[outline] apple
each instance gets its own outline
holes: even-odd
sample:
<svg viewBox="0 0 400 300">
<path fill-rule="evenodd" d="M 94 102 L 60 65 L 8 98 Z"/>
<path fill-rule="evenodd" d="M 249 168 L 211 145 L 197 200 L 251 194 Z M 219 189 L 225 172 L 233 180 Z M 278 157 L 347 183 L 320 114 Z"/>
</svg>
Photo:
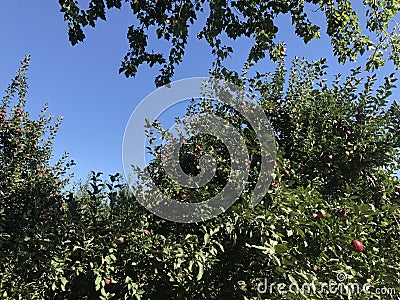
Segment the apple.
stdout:
<svg viewBox="0 0 400 300">
<path fill-rule="evenodd" d="M 329 155 L 328 157 L 331 161 L 333 159 L 333 155 Z"/>
<path fill-rule="evenodd" d="M 107 278 L 105 280 L 104 278 L 104 283 L 107 285 L 111 283 L 111 280 Z"/>
<path fill-rule="evenodd" d="M 124 237 L 121 237 L 118 239 L 120 243 L 124 243 L 125 241 Z"/>
<path fill-rule="evenodd" d="M 172 197 L 177 197 L 179 195 L 180 191 L 178 190 L 176 190 L 172 192 Z"/>
<path fill-rule="evenodd" d="M 312 269 L 315 273 L 318 269 L 318 268 L 315 264 L 312 268 Z"/>
<path fill-rule="evenodd" d="M 319 211 L 318 215 L 320 218 L 325 218 L 326 216 L 326 212 L 324 210 L 320 210 L 320 213 Z"/>
<path fill-rule="evenodd" d="M 312 213 L 313 219 L 317 219 L 318 218 L 318 214 L 317 213 L 313 213 L 313 215 Z"/>
<path fill-rule="evenodd" d="M 358 240 L 353 240 L 351 243 L 352 250 L 355 252 L 362 252 L 364 250 L 364 246 L 362 242 Z"/>
<path fill-rule="evenodd" d="M 346 217 L 347 213 L 345 209 L 340 209 L 337 211 L 337 215 L 341 217 Z"/>
</svg>

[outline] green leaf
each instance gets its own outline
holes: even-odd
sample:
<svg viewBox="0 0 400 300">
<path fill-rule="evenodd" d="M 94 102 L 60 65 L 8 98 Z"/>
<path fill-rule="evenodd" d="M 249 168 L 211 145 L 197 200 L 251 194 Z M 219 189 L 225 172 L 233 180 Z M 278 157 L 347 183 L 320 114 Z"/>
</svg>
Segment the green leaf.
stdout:
<svg viewBox="0 0 400 300">
<path fill-rule="evenodd" d="M 289 281 L 293 284 L 297 286 L 298 286 L 298 282 L 297 281 L 293 276 L 289 274 L 288 277 Z"/>
<path fill-rule="evenodd" d="M 95 286 L 99 286 L 101 282 L 102 278 L 101 276 L 97 276 L 95 280 Z"/>
<path fill-rule="evenodd" d="M 62 284 L 65 285 L 66 285 L 67 281 L 68 282 L 66 278 L 65 277 L 61 277 L 60 279 Z"/>
<path fill-rule="evenodd" d="M 278 244 L 274 246 L 275 252 L 276 253 L 278 254 L 286 252 L 288 248 L 287 243 L 282 243 L 284 244 Z"/>
<path fill-rule="evenodd" d="M 197 261 L 198 267 L 199 265 L 199 270 L 196 278 L 198 282 L 200 280 L 201 280 L 202 277 L 204 273 L 204 269 L 203 264 L 199 261 Z"/>
<path fill-rule="evenodd" d="M 304 231 L 297 225 L 294 226 L 294 227 L 297 233 L 305 240 L 306 240 L 306 237 Z"/>
<path fill-rule="evenodd" d="M 207 232 L 204 236 L 204 245 L 208 245 L 210 241 L 210 236 Z"/>
</svg>

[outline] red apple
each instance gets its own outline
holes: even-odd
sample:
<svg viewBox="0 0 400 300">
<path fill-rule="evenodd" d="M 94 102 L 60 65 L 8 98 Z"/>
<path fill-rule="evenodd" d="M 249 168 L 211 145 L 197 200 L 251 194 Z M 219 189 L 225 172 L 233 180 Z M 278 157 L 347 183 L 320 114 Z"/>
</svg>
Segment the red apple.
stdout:
<svg viewBox="0 0 400 300">
<path fill-rule="evenodd" d="M 124 237 L 121 237 L 118 239 L 120 243 L 124 243 L 125 241 Z"/>
<path fill-rule="evenodd" d="M 341 216 L 342 217 L 346 217 L 347 213 L 345 209 L 340 209 L 337 211 L 337 215 Z"/>
<path fill-rule="evenodd" d="M 107 285 L 111 283 L 111 280 L 107 278 L 105 280 L 104 278 L 104 283 Z"/>
<path fill-rule="evenodd" d="M 177 197 L 179 195 L 180 191 L 178 190 L 176 190 L 172 192 L 172 197 Z"/>
<path fill-rule="evenodd" d="M 312 268 L 312 270 L 316 272 L 318 269 L 318 268 L 315 264 Z"/>
<path fill-rule="evenodd" d="M 326 216 L 326 212 L 324 210 L 320 210 L 320 213 L 319 211 L 318 215 L 320 218 L 325 218 Z"/>
<path fill-rule="evenodd" d="M 353 240 L 351 243 L 352 250 L 355 252 L 362 252 L 364 250 L 364 246 L 363 243 L 358 240 Z"/>
</svg>

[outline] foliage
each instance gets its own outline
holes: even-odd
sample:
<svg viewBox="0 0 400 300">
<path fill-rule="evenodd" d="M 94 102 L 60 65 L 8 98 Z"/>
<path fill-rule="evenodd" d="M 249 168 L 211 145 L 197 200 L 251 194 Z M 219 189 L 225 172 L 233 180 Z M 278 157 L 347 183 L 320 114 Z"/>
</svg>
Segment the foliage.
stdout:
<svg viewBox="0 0 400 300">
<path fill-rule="evenodd" d="M 127 1 L 135 18 L 135 25 L 131 25 L 128 29 L 127 37 L 130 49 L 125 56 L 119 71 L 127 76 L 135 76 L 140 65 L 147 64 L 151 67 L 156 64 L 161 66 L 160 73 L 155 80 L 157 87 L 169 83 L 177 65 L 182 62 L 186 46 L 191 33 L 191 28 L 204 15 L 207 19 L 195 36 L 199 39 L 204 40 L 211 48 L 216 60 L 214 67 L 220 72 L 228 74 L 234 77 L 238 76 L 237 72 L 232 72 L 223 67 L 222 62 L 234 52 L 229 43 L 241 37 L 253 38 L 254 43 L 248 54 L 247 62 L 257 62 L 267 56 L 274 60 L 280 59 L 285 53 L 284 44 L 275 42 L 279 29 L 275 22 L 280 15 L 290 14 L 295 33 L 306 43 L 321 36 L 320 27 L 326 25 L 326 33 L 330 37 L 333 51 L 339 62 L 344 63 L 348 60 L 353 61 L 365 53 L 369 53 L 366 69 L 371 70 L 378 68 L 384 64 L 386 59 L 393 61 L 395 66 L 400 67 L 399 52 L 399 24 L 394 20 L 400 9 L 400 4 L 398 0 L 385 1 L 363 0 L 364 7 L 354 10 L 361 5 L 348 0 L 342 1 L 314 0 L 298 1 L 207 1 L 203 0 L 167 1 Z M 70 0 L 58 0 L 68 26 L 69 41 L 74 45 L 85 40 L 85 35 L 83 29 L 87 26 L 95 27 L 97 19 L 106 20 L 107 11 L 113 8 L 121 9 L 123 0 L 91 0 L 86 10 L 80 8 L 78 1 Z M 170 46 L 169 54 L 154 51 L 148 41 L 154 36 L 167 42 Z M 320 13 L 325 24 L 316 24 L 310 21 L 309 15 Z M 367 20 L 364 31 L 358 16 L 365 14 Z M 389 53 L 389 57 L 384 57 L 384 52 Z"/>
<path fill-rule="evenodd" d="M 27 56 L 8 88 L 0 106 L 1 111 L 0 122 L 0 252 L 1 259 L 0 268 L 1 275 L 0 286 L 2 297 L 14 297 L 16 290 L 21 298 L 31 298 L 35 290 L 40 295 L 46 286 L 34 284 L 49 270 L 53 251 L 62 238 L 64 208 L 62 198 L 62 190 L 68 180 L 66 176 L 66 170 L 73 162 L 65 164 L 66 155 L 53 167 L 49 162 L 52 157 L 52 143 L 61 120 L 52 123 L 52 116 L 46 116 L 46 107 L 44 107 L 41 114 L 37 120 L 29 120 L 29 113 L 24 110 L 26 103 L 27 86 L 25 73 L 31 57 Z"/>
<path fill-rule="evenodd" d="M 277 137 L 278 157 L 274 180 L 264 200 L 252 210 L 248 208 L 245 195 L 228 211 L 214 219 L 198 224 L 181 224 L 169 222 L 150 214 L 136 201 L 118 173 L 104 180 L 101 173 L 93 173 L 87 182 L 75 193 L 62 192 L 64 171 L 63 163 L 50 166 L 51 147 L 44 141 L 35 144 L 36 138 L 43 137 L 48 119 L 42 116 L 36 121 L 31 121 L 23 110 L 27 88 L 25 79 L 26 59 L 2 102 L 5 112 L 1 120 L 1 170 L 0 293 L 4 299 L 298 299 L 349 299 L 345 294 L 280 294 L 275 287 L 265 295 L 256 291 L 260 283 L 314 283 L 318 288 L 331 280 L 337 282 L 337 273 L 346 274 L 348 282 L 395 289 L 399 293 L 400 251 L 398 246 L 400 182 L 392 173 L 398 168 L 400 111 L 396 102 L 388 104 L 395 79 L 389 76 L 381 87 L 374 88 L 374 77 L 361 80 L 357 69 L 342 82 L 338 79 L 329 87 L 324 81 L 326 67 L 323 61 L 310 63 L 296 60 L 291 68 L 286 89 L 284 63 L 280 64 L 274 74 L 260 74 L 247 80 L 250 91 L 259 94 L 259 102 L 270 117 Z M 222 168 L 229 168 L 228 157 L 222 149 L 212 149 L 218 144 L 200 136 L 181 148 L 183 162 L 189 173 L 195 173 L 198 155 L 216 150 Z M 246 122 L 243 117 L 223 107 L 208 106 L 239 128 Z M 351 297 L 361 299 L 386 299 L 388 295 L 360 294 Z M 204 108 L 201 103 L 192 105 L 188 113 L 195 114 Z M 157 183 L 167 191 L 171 184 L 160 176 Z M 357 253 L 351 243 L 356 240 L 364 245 L 363 251 Z M 14 109 L 8 106 L 15 92 L 20 99 Z M 209 188 L 217 190 L 223 182 L 213 180 Z M 202 199 L 210 196 L 206 190 L 196 196 Z"/>
<path fill-rule="evenodd" d="M 271 120 L 276 136 L 279 150 L 276 177 L 263 202 L 250 211 L 247 206 L 245 193 L 239 202 L 226 213 L 215 219 L 205 223 L 205 239 L 217 241 L 224 248 L 221 253 L 217 246 L 216 261 L 205 272 L 202 291 L 198 287 L 188 295 L 196 298 L 235 299 L 258 299 L 257 284 L 261 282 L 292 284 L 315 283 L 318 292 L 325 283 L 334 282 L 338 283 L 337 274 L 344 274 L 350 283 L 369 284 L 374 288 L 385 288 L 398 290 L 399 256 L 397 241 L 400 232 L 399 207 L 400 184 L 394 174 L 399 167 L 399 107 L 397 102 L 388 103 L 396 78 L 392 75 L 386 78 L 382 86 L 375 88 L 376 76 L 359 79 L 360 69 L 355 69 L 342 83 L 339 75 L 330 87 L 326 84 L 324 60 L 311 63 L 296 60 L 291 67 L 288 86 L 285 90 L 285 71 L 283 61 L 274 74 L 260 74 L 248 80 L 251 92 L 258 92 L 260 103 Z M 160 161 L 156 159 L 152 169 L 162 176 L 155 176 L 161 188 L 181 200 L 183 193 L 187 202 L 207 199 L 213 191 L 219 191 L 225 182 L 214 182 L 194 192 L 172 184 L 163 171 Z M 181 149 L 181 167 L 194 174 L 201 155 L 217 153 L 218 144 L 206 137 L 199 136 L 187 141 Z M 237 129 L 246 128 L 249 123 L 233 109 L 206 101 L 192 105 L 189 113 L 195 115 L 207 110 L 235 124 Z M 290 292 L 284 296 L 279 294 L 275 287 L 269 297 L 292 299 L 300 296 Z M 360 240 L 366 248 L 359 253 L 353 252 L 352 241 Z M 225 153 L 216 168 L 224 170 L 230 163 Z M 326 294 L 303 294 L 304 299 L 326 298 Z M 250 163 L 256 171 L 257 151 L 251 157 Z M 152 154 L 157 158 L 161 150 L 154 146 Z M 329 298 L 346 299 L 347 295 L 339 294 Z M 163 132 L 156 122 L 152 131 Z M 243 130 L 243 136 L 252 141 L 251 136 Z"/>
</svg>

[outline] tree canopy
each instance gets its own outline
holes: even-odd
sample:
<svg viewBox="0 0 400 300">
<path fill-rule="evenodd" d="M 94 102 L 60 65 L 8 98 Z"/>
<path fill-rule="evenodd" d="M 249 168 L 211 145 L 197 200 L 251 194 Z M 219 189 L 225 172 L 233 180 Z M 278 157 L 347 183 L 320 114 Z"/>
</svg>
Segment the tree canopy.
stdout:
<svg viewBox="0 0 400 300">
<path fill-rule="evenodd" d="M 199 20 L 200 15 L 205 14 L 206 20 L 197 34 L 197 38 L 206 41 L 215 57 L 214 67 L 228 74 L 237 74 L 224 68 L 222 62 L 235 50 L 228 44 L 240 37 L 253 38 L 254 42 L 248 54 L 247 62 L 256 62 L 268 56 L 273 60 L 279 59 L 285 52 L 284 44 L 275 41 L 279 30 L 276 21 L 280 15 L 289 14 L 296 34 L 306 43 L 321 36 L 321 28 L 326 28 L 326 33 L 330 38 L 334 54 L 340 63 L 354 60 L 368 53 L 367 70 L 377 69 L 388 60 L 392 61 L 397 68 L 400 64 L 399 53 L 400 49 L 399 24 L 394 20 L 400 9 L 400 0 L 379 1 L 373 0 L 363 0 L 363 8 L 354 9 L 358 1 L 342 0 L 316 0 L 294 1 L 281 0 L 269 1 L 236 1 L 218 0 L 214 1 L 198 0 L 148 1 L 126 0 L 132 10 L 134 25 L 129 26 L 127 36 L 130 47 L 122 62 L 119 72 L 128 76 L 135 76 L 140 65 L 147 64 L 151 67 L 160 65 L 161 69 L 155 80 L 157 86 L 169 83 L 178 64 L 182 62 L 189 36 L 191 33 L 189 29 Z M 106 20 L 108 10 L 122 7 L 122 0 L 91 0 L 87 9 L 82 9 L 77 0 L 58 0 L 68 26 L 69 41 L 74 45 L 85 40 L 84 28 L 88 26 L 94 27 L 99 19 Z M 149 36 L 167 41 L 170 45 L 169 53 L 155 52 L 149 44 Z M 316 24 L 311 21 L 309 15 L 321 13 L 324 24 Z M 359 19 L 360 14 L 366 15 L 366 23 L 362 24 Z M 383 55 L 386 50 L 388 55 Z"/>
</svg>

